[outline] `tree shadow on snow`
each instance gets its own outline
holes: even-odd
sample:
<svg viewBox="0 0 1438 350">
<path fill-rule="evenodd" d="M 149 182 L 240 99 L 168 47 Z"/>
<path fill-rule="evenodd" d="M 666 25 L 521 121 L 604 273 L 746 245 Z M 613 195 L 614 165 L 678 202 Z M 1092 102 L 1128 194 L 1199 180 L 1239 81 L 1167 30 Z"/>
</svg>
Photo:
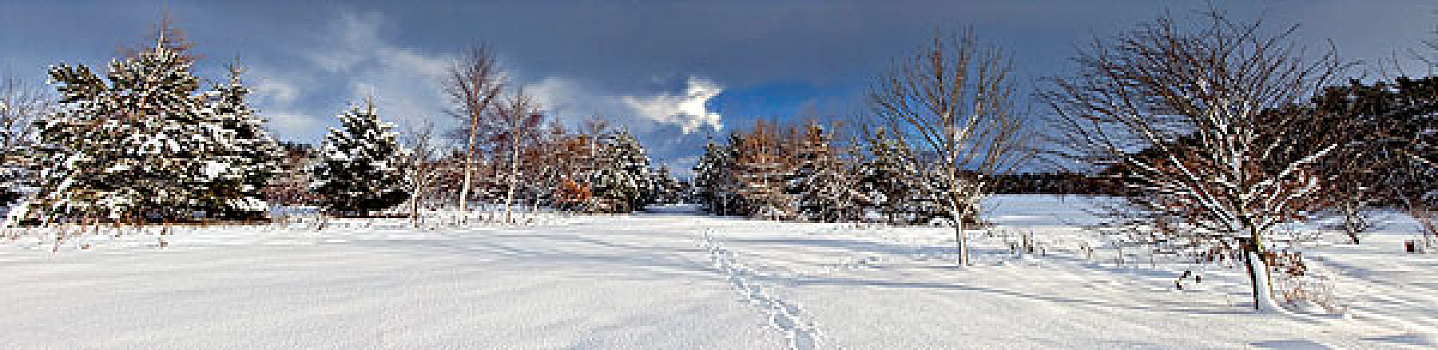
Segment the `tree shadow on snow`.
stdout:
<svg viewBox="0 0 1438 350">
<path fill-rule="evenodd" d="M 1307 340 L 1292 339 L 1290 340 L 1279 340 L 1263 341 L 1251 343 L 1249 345 L 1256 348 L 1265 349 L 1310 350 L 1308 349 L 1320 350 L 1333 349 L 1326 345 Z"/>
<path fill-rule="evenodd" d="M 1370 337 L 1360 338 L 1360 340 L 1387 343 L 1407 345 L 1412 345 L 1426 348 L 1430 348 L 1438 347 L 1438 343 L 1434 343 L 1433 340 L 1421 335 L 1409 333 L 1409 334 L 1375 337 Z"/>
</svg>

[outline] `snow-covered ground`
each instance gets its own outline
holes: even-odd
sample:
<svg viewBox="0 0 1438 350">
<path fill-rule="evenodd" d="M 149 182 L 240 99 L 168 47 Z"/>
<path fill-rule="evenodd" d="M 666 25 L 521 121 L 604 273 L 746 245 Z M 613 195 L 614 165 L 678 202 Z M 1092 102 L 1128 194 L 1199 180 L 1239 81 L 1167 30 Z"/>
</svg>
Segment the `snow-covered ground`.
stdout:
<svg viewBox="0 0 1438 350">
<path fill-rule="evenodd" d="M 678 207 L 637 215 L 556 217 L 550 214 L 518 228 L 476 223 L 465 228 L 408 229 L 402 221 L 334 221 L 318 232 L 312 225 L 182 228 L 161 240 L 153 231 L 71 239 L 53 253 L 54 246 L 24 231 L 0 244 L 0 348 L 722 348 L 726 349 L 809 348 L 890 349 L 963 348 L 1438 348 L 1438 254 L 1403 254 L 1401 242 L 1414 232 L 1404 222 L 1387 226 L 1357 247 L 1328 238 L 1300 247 L 1312 268 L 1333 280 L 1333 298 L 1347 308 L 1343 314 L 1325 314 L 1318 307 L 1287 314 L 1255 314 L 1247 307 L 1249 290 L 1240 268 L 1195 265 L 1129 248 L 1123 265 L 1104 240 L 1071 224 L 1085 222 L 1084 200 L 1039 196 L 1007 196 L 995 200 L 994 229 L 975 235 L 975 267 L 955 268 L 952 231 L 939 228 L 891 228 L 844 224 L 783 223 L 700 216 Z M 1011 254 L 1009 244 L 1030 231 L 1040 247 L 1035 254 Z M 1205 279 L 1177 291 L 1173 282 L 1184 269 L 1199 272 Z"/>
</svg>

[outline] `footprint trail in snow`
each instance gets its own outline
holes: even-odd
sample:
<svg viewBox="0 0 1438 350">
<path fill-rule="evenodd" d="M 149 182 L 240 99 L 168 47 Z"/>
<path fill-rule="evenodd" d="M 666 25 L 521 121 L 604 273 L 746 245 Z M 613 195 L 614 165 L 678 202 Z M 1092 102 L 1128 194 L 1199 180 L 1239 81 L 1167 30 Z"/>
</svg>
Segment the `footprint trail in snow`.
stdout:
<svg viewBox="0 0 1438 350">
<path fill-rule="evenodd" d="M 755 278 L 763 276 L 738 261 L 734 253 L 725 248 L 710 235 L 710 230 L 705 229 L 700 246 L 708 251 L 713 266 L 726 274 L 729 281 L 746 300 L 768 313 L 769 324 L 782 332 L 789 341 L 789 348 L 800 350 L 818 349 L 820 344 L 819 338 L 820 334 L 816 326 L 802 315 L 802 310 L 791 302 L 786 301 L 765 290 L 764 286 Z"/>
</svg>

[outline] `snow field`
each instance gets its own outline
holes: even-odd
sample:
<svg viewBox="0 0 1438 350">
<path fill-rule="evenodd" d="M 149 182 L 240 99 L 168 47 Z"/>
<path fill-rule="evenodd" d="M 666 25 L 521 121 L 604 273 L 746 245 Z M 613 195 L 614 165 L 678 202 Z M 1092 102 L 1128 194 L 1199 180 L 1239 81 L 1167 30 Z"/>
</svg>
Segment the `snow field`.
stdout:
<svg viewBox="0 0 1438 350">
<path fill-rule="evenodd" d="M 1327 272 L 1347 313 L 1327 315 L 1322 308 L 1300 307 L 1290 314 L 1255 314 L 1251 309 L 1243 268 L 1193 264 L 1183 259 L 1130 248 L 1122 266 L 1106 239 L 1075 227 L 1085 220 L 1082 200 L 1039 196 L 1002 196 L 993 204 L 995 228 L 971 232 L 974 266 L 957 268 L 951 229 L 834 224 L 788 223 L 696 216 L 679 207 L 629 216 L 537 216 L 531 225 L 507 226 L 479 223 L 459 228 L 434 222 L 412 230 L 404 220 L 331 220 L 323 231 L 304 221 L 280 226 L 182 228 L 164 238 L 169 245 L 161 250 L 154 231 L 75 238 L 56 253 L 40 237 L 13 234 L 0 245 L 0 312 L 0 343 L 9 348 L 630 348 L 857 349 L 982 348 L 1341 348 L 1432 348 L 1438 345 L 1438 254 L 1401 254 L 1401 240 L 1412 238 L 1403 222 L 1384 227 L 1357 247 L 1329 239 L 1294 247 L 1314 269 Z M 1013 254 L 1009 245 L 1031 231 L 1037 254 Z M 1175 289 L 1175 280 L 1186 269 L 1200 274 L 1204 281 Z"/>
</svg>

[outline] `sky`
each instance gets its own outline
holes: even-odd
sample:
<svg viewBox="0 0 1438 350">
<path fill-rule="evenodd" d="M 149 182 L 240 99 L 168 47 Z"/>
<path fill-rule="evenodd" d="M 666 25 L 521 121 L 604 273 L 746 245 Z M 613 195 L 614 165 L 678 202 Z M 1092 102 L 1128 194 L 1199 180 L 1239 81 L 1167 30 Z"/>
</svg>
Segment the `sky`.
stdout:
<svg viewBox="0 0 1438 350">
<path fill-rule="evenodd" d="M 1011 53 L 1016 69 L 1014 77 L 1023 95 L 1043 87 L 1041 80 L 1070 71 L 1076 47 L 1093 38 L 1113 35 L 1166 12 L 1182 18 L 1209 6 L 1210 2 L 1139 0 L 878 1 L 818 0 L 778 1 L 272 1 L 0 1 L 0 73 L 42 83 L 47 66 L 62 63 L 102 66 L 116 55 L 116 48 L 145 42 L 162 13 L 168 10 L 205 57 L 196 67 L 202 78 L 223 79 L 223 65 L 235 59 L 249 68 L 244 79 L 254 91 L 253 103 L 279 139 L 317 144 L 340 111 L 363 96 L 374 95 L 382 116 L 405 128 L 428 118 L 441 127 L 454 124 L 439 89 L 441 76 L 457 53 L 474 44 L 486 44 L 496 53 L 511 81 L 533 92 L 550 117 L 571 127 L 592 116 L 631 130 L 642 140 L 656 164 L 667 164 L 682 176 L 698 157 L 706 138 L 745 128 L 757 119 L 792 121 L 807 117 L 838 121 L 866 114 L 864 95 L 874 78 L 892 68 L 894 60 L 913 54 L 934 32 L 972 28 L 981 40 Z M 1425 50 L 1421 41 L 1438 38 L 1438 0 L 1213 0 L 1212 5 L 1243 21 L 1260 18 L 1275 28 L 1298 24 L 1294 39 L 1317 50 L 1333 44 L 1343 59 L 1360 62 L 1350 74 L 1375 77 L 1380 62 L 1406 50 Z"/>
</svg>

